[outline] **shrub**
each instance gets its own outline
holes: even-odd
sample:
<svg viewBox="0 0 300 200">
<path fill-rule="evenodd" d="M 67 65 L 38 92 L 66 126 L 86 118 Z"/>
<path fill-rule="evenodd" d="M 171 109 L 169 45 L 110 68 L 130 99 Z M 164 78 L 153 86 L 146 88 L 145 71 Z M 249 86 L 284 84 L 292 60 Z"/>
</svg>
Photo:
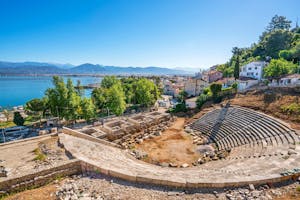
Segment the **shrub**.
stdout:
<svg viewBox="0 0 300 200">
<path fill-rule="evenodd" d="M 41 148 L 36 148 L 34 151 L 35 155 L 36 155 L 34 159 L 35 160 L 41 161 L 45 161 L 46 159 L 46 155 L 39 149 Z"/>
<path fill-rule="evenodd" d="M 290 115 L 293 114 L 300 114 L 300 104 L 296 103 L 291 103 L 293 104 L 283 106 L 281 107 L 282 111 Z"/>
<path fill-rule="evenodd" d="M 24 119 L 19 112 L 14 112 L 14 117 L 13 122 L 18 126 L 23 126 L 23 125 L 25 121 Z"/>
<path fill-rule="evenodd" d="M 217 83 L 213 83 L 210 85 L 210 89 L 212 93 L 212 98 L 214 102 L 215 103 L 219 103 L 221 99 L 222 99 L 219 95 L 222 90 L 222 85 Z"/>
<path fill-rule="evenodd" d="M 209 96 L 205 94 L 201 94 L 197 99 L 196 102 L 197 108 L 201 109 L 201 108 L 205 102 L 209 99 Z"/>
<path fill-rule="evenodd" d="M 187 110 L 186 104 L 184 103 L 180 103 L 176 105 L 176 107 L 171 111 L 175 113 L 182 112 L 186 112 Z"/>
</svg>

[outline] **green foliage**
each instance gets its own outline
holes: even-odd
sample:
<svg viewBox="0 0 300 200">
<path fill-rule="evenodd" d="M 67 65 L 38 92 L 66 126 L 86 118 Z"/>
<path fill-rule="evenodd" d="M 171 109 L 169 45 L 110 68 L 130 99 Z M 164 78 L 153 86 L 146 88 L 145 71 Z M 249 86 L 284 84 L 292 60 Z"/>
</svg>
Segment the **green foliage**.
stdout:
<svg viewBox="0 0 300 200">
<path fill-rule="evenodd" d="M 281 107 L 282 111 L 288 114 L 289 115 L 294 114 L 298 114 L 299 116 L 300 112 L 300 104 L 295 102 L 289 105 L 285 105 Z"/>
<path fill-rule="evenodd" d="M 14 112 L 14 116 L 13 121 L 17 126 L 23 126 L 25 121 L 23 117 L 21 116 L 20 112 Z"/>
<path fill-rule="evenodd" d="M 290 50 L 281 50 L 279 53 L 279 57 L 288 61 L 292 61 L 293 57 L 293 52 Z"/>
<path fill-rule="evenodd" d="M 179 97 L 178 97 L 181 103 L 185 102 L 186 98 L 187 100 L 188 94 L 186 91 L 183 90 L 179 92 Z"/>
<path fill-rule="evenodd" d="M 201 108 L 205 102 L 209 100 L 210 99 L 208 95 L 206 94 L 202 94 L 197 98 L 196 102 L 197 108 L 201 109 Z"/>
<path fill-rule="evenodd" d="M 75 88 L 71 79 L 68 79 L 66 85 L 62 77 L 54 76 L 53 79 L 53 83 L 54 87 L 46 90 L 44 99 L 33 99 L 26 103 L 26 109 L 30 111 L 37 112 L 40 114 L 48 109 L 49 109 L 52 116 L 58 116 L 62 119 L 66 119 L 67 121 L 71 120 L 75 120 L 79 118 L 83 118 L 89 120 L 93 116 L 95 111 L 91 111 L 92 107 L 94 110 L 94 106 L 91 100 L 81 98 L 82 94 L 80 87 L 80 82 L 77 83 L 77 87 Z"/>
<path fill-rule="evenodd" d="M 159 91 L 156 85 L 151 81 L 147 79 L 143 78 L 141 79 L 139 79 L 136 83 L 136 92 L 135 94 L 136 98 L 136 102 L 141 105 L 145 107 L 153 106 L 160 95 Z"/>
<path fill-rule="evenodd" d="M 281 16 L 275 15 L 271 20 L 271 21 L 266 29 L 269 33 L 270 32 L 278 30 L 289 30 L 291 27 L 291 21 L 286 19 L 286 17 L 285 16 Z"/>
<path fill-rule="evenodd" d="M 240 69 L 239 56 L 240 55 L 237 55 L 235 64 L 234 69 L 234 76 L 235 80 L 239 78 Z"/>
<path fill-rule="evenodd" d="M 76 89 L 76 93 L 81 97 L 85 96 L 84 95 L 84 89 L 82 85 L 81 86 L 81 81 L 79 80 L 77 80 Z"/>
<path fill-rule="evenodd" d="M 41 148 L 37 148 L 33 151 L 36 156 L 35 156 L 34 160 L 39 161 L 45 161 L 46 159 L 46 155 L 39 149 Z"/>
<path fill-rule="evenodd" d="M 264 60 L 268 62 L 272 59 L 276 59 L 280 58 L 285 60 L 290 61 L 297 65 L 300 60 L 300 28 L 295 28 L 290 31 L 291 25 L 291 21 L 285 18 L 287 17 L 275 15 L 271 20 L 267 28 L 261 35 L 258 42 L 253 44 L 249 47 L 245 48 L 241 48 L 235 47 L 232 50 L 232 56 L 228 62 L 224 64 L 219 65 L 217 69 L 223 73 L 224 77 L 229 77 L 234 76 L 236 79 L 238 76 L 238 71 L 239 67 L 254 61 Z M 294 73 L 290 69 L 288 73 Z M 241 58 L 238 61 L 237 58 Z"/>
<path fill-rule="evenodd" d="M 119 84 L 120 82 L 121 81 L 114 76 L 105 76 L 101 82 L 101 87 L 104 88 L 109 88 L 116 84 Z"/>
<path fill-rule="evenodd" d="M 50 88 L 46 90 L 45 95 L 48 100 L 48 106 L 52 115 L 58 117 L 62 118 L 65 116 L 66 112 L 65 108 L 68 103 L 68 90 L 64 82 L 62 77 L 54 76 L 53 78 L 53 82 L 54 88 Z"/>
<path fill-rule="evenodd" d="M 25 109 L 33 112 L 43 112 L 46 108 L 46 103 L 44 99 L 34 98 L 36 99 L 33 99 L 27 102 L 25 106 Z"/>
<path fill-rule="evenodd" d="M 103 88 L 99 87 L 101 88 L 95 88 L 92 92 L 92 99 L 95 105 L 98 109 L 102 109 L 106 107 L 107 93 L 107 89 Z"/>
<path fill-rule="evenodd" d="M 214 83 L 210 85 L 210 89 L 212 93 L 212 99 L 214 102 L 215 103 L 219 103 L 221 101 L 222 97 L 221 98 L 220 93 L 222 90 L 222 85 L 217 83 Z"/>
<path fill-rule="evenodd" d="M 236 90 L 238 87 L 238 83 L 236 82 L 234 82 L 231 87 Z"/>
<path fill-rule="evenodd" d="M 222 89 L 222 85 L 217 83 L 212 83 L 210 86 L 210 90 L 212 93 L 212 97 L 214 98 L 218 96 Z"/>
<path fill-rule="evenodd" d="M 125 111 L 126 107 L 125 96 L 121 86 L 121 84 L 113 84 L 107 91 L 107 99 L 106 104 L 107 108 L 115 114 L 119 116 L 120 115 Z"/>
<path fill-rule="evenodd" d="M 262 46 L 264 50 L 264 54 L 260 55 L 266 57 L 266 56 L 270 56 L 270 57 L 275 59 L 279 58 L 279 52 L 282 50 L 289 49 L 291 46 L 291 44 L 293 36 L 291 32 L 283 30 L 276 30 L 278 31 L 274 31 L 266 35 L 261 43 Z"/>
<path fill-rule="evenodd" d="M 69 79 L 67 80 L 67 84 L 66 86 L 68 91 L 67 94 L 67 102 L 64 109 L 63 115 L 66 120 L 73 120 L 78 118 L 80 109 L 81 98 L 79 94 L 76 91 L 73 84 L 71 79 Z"/>
<path fill-rule="evenodd" d="M 203 93 L 203 94 L 207 95 L 211 94 L 210 88 L 208 87 L 206 88 L 204 88 Z"/>
<path fill-rule="evenodd" d="M 272 59 L 270 63 L 267 67 L 264 68 L 264 73 L 265 77 L 279 79 L 280 77 L 281 76 L 289 73 L 294 72 L 297 67 L 296 65 L 283 59 Z"/>
<path fill-rule="evenodd" d="M 186 112 L 187 110 L 186 104 L 184 103 L 180 103 L 176 105 L 172 112 L 176 113 L 181 112 Z"/>
<path fill-rule="evenodd" d="M 93 118 L 95 117 L 95 106 L 90 98 L 83 98 L 80 103 L 80 112 L 79 112 L 81 117 L 87 121 L 89 121 Z"/>
</svg>

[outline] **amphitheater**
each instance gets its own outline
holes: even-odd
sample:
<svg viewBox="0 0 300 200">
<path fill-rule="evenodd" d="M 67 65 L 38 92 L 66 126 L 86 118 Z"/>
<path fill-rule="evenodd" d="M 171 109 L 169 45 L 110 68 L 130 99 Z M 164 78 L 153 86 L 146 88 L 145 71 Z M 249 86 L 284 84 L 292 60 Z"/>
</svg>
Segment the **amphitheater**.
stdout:
<svg viewBox="0 0 300 200">
<path fill-rule="evenodd" d="M 204 134 L 214 143 L 219 150 L 225 149 L 230 151 L 229 156 L 223 159 L 206 163 L 200 166 L 185 168 L 173 168 L 156 166 L 137 160 L 131 156 L 124 150 L 111 146 L 104 145 L 100 143 L 94 143 L 82 138 L 72 136 L 68 134 L 62 134 L 60 137 L 65 146 L 74 156 L 98 169 L 103 173 L 131 181 L 142 182 L 163 185 L 181 187 L 226 187 L 247 185 L 251 183 L 257 185 L 262 184 L 279 182 L 294 178 L 300 175 L 299 139 L 297 131 L 290 128 L 286 123 L 259 112 L 247 108 L 226 105 L 222 108 L 216 109 L 207 113 L 199 119 L 188 125 L 197 134 Z"/>
<path fill-rule="evenodd" d="M 66 128 L 59 135 L 60 142 L 69 153 L 80 162 L 82 173 L 96 172 L 133 182 L 185 188 L 210 188 L 241 187 L 250 184 L 257 185 L 278 183 L 298 178 L 300 175 L 300 151 L 298 131 L 292 129 L 289 125 L 282 121 L 262 113 L 250 109 L 227 105 L 210 111 L 185 127 L 192 130 L 193 134 L 205 135 L 214 146 L 219 150 L 225 150 L 231 153 L 225 158 L 205 163 L 201 165 L 185 168 L 178 168 L 164 167 L 150 164 L 137 159 L 129 154 L 128 150 L 120 148 L 115 144 L 103 139 L 77 130 Z M 129 120 L 126 127 L 134 122 Z M 142 120 L 142 117 L 135 117 L 137 119 Z"/>
</svg>

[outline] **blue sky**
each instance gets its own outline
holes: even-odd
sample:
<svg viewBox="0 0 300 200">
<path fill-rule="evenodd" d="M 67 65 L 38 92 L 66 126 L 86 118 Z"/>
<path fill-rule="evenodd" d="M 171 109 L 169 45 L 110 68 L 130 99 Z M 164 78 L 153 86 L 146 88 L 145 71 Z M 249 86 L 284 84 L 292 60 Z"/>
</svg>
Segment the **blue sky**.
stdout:
<svg viewBox="0 0 300 200">
<path fill-rule="evenodd" d="M 104 0 L 0 0 L 0 61 L 33 61 L 80 64 L 87 62 L 97 64 L 125 66 L 149 66 L 203 68 L 207 68 L 215 64 L 226 62 L 231 55 L 232 46 L 246 47 L 257 41 L 259 36 L 270 20 L 275 14 L 284 15 L 295 23 L 298 16 L 300 20 L 300 0 L 294 0 Z"/>
</svg>

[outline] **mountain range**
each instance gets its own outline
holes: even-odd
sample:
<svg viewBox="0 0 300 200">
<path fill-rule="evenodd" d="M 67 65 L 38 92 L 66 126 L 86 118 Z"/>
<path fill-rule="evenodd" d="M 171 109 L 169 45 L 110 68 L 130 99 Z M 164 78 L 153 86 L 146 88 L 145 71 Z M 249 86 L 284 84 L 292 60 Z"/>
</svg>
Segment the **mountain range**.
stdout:
<svg viewBox="0 0 300 200">
<path fill-rule="evenodd" d="M 46 63 L 38 62 L 8 62 L 0 61 L 0 75 L 52 75 L 57 74 L 92 75 L 107 75 L 111 74 L 120 75 L 132 75 L 130 74 L 139 75 L 179 75 L 192 74 L 192 71 L 187 71 L 180 69 L 174 69 L 159 67 L 153 67 L 155 66 L 147 67 L 127 67 L 111 66 L 107 66 L 95 64 L 86 63 L 81 65 L 75 66 L 71 64 Z"/>
</svg>

